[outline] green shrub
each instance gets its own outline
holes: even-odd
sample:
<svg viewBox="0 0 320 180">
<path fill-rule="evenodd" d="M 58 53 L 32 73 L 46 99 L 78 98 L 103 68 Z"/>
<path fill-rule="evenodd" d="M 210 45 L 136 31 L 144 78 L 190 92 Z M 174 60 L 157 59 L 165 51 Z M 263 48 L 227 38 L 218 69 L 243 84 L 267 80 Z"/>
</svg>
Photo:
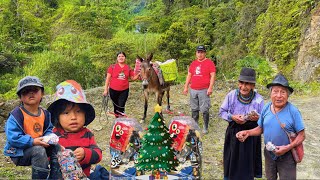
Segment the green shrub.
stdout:
<svg viewBox="0 0 320 180">
<path fill-rule="evenodd" d="M 237 78 L 239 75 L 242 67 L 246 67 L 255 69 L 257 77 L 256 76 L 257 82 L 258 84 L 265 85 L 271 82 L 274 76 L 274 72 L 272 68 L 270 66 L 267 60 L 263 58 L 260 57 L 250 56 L 245 57 L 245 58 L 237 60 L 235 64 L 236 66 L 236 70 L 233 75 Z"/>
<path fill-rule="evenodd" d="M 294 89 L 294 95 L 299 95 L 297 96 L 306 95 L 310 95 L 315 96 L 319 95 L 320 91 L 320 83 L 318 82 L 300 83 L 302 82 L 291 81 L 293 82 L 289 82 L 291 87 Z"/>
<path fill-rule="evenodd" d="M 308 21 L 309 23 L 307 14 L 310 10 L 314 2 L 307 0 L 296 1 L 286 0 L 271 0 L 269 4 L 266 12 L 261 14 L 257 19 L 257 24 L 254 31 L 256 35 L 252 37 L 253 41 L 248 46 L 250 50 L 250 53 L 253 53 L 261 55 L 276 63 L 279 70 L 283 72 L 286 76 L 290 77 L 294 68 L 296 64 L 296 55 L 298 51 L 300 39 L 301 39 L 301 32 L 305 32 L 305 25 Z"/>
</svg>

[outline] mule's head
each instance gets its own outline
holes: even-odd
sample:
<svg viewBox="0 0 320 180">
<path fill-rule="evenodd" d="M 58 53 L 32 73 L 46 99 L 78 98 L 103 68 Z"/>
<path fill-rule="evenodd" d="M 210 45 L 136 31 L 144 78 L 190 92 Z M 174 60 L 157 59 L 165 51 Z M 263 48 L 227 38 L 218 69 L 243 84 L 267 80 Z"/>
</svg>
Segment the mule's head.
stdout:
<svg viewBox="0 0 320 180">
<path fill-rule="evenodd" d="M 152 65 L 151 60 L 153 56 L 152 52 L 147 58 L 148 59 L 144 59 L 138 56 L 137 55 L 137 59 L 139 59 L 141 63 L 140 66 L 141 67 L 140 74 L 142 80 L 142 84 L 143 86 L 147 86 L 148 85 L 150 80 L 151 80 L 153 68 Z"/>
</svg>

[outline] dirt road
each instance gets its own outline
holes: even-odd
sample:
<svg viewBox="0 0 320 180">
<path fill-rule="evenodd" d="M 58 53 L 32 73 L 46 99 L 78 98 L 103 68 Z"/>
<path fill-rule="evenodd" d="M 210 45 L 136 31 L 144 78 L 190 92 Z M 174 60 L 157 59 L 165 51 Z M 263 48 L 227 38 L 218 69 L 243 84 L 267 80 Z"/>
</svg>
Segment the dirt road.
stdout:
<svg viewBox="0 0 320 180">
<path fill-rule="evenodd" d="M 318 119 L 318 114 L 320 111 L 320 97 L 303 97 L 293 96 L 288 99 L 300 109 L 306 126 L 306 139 L 304 143 L 305 151 L 305 156 L 302 162 L 298 164 L 298 179 L 320 179 L 320 140 L 319 136 L 320 128 L 320 122 Z M 203 170 L 202 174 L 203 179 L 223 179 L 222 155 L 223 151 L 224 136 L 227 123 L 223 120 L 217 117 L 218 110 L 227 92 L 235 87 L 227 86 L 230 88 L 222 87 L 217 82 L 212 98 L 212 103 L 213 107 L 211 112 L 212 116 L 209 125 L 209 134 L 202 136 L 203 148 Z M 98 145 L 103 151 L 103 158 L 100 164 L 108 169 L 110 162 L 109 144 L 110 134 L 113 123 L 113 117 L 107 117 L 102 108 L 102 96 L 103 87 L 86 91 L 88 101 L 94 105 L 96 112 L 96 119 L 88 126 L 94 133 Z M 182 113 L 186 115 L 190 115 L 188 101 L 189 97 L 182 95 L 183 85 L 177 85 L 172 87 L 171 94 L 171 108 L 175 114 L 163 114 L 167 124 L 173 116 Z M 143 97 L 140 83 L 132 83 L 130 91 L 130 95 L 126 107 L 126 112 L 129 117 L 140 119 L 143 113 Z M 26 179 L 30 178 L 31 171 L 31 167 L 15 167 L 7 157 L 0 155 L 0 178 Z M 155 98 L 151 95 L 146 124 L 143 125 L 145 128 L 154 114 L 153 108 L 155 104 Z M 3 138 L 0 138 L 0 148 L 3 149 L 5 137 L 4 133 L 2 133 Z M 46 97 L 43 102 L 45 105 L 50 98 Z M 202 128 L 202 121 L 200 118 L 200 125 Z M 110 102 L 108 107 L 112 107 Z M 167 104 L 164 101 L 164 107 Z M 265 94 L 266 92 L 261 92 Z"/>
<path fill-rule="evenodd" d="M 306 128 L 306 139 L 304 142 L 305 156 L 302 162 L 298 166 L 298 179 L 320 179 L 320 137 L 319 139 L 320 125 L 319 115 L 320 111 L 320 97 L 313 97 L 303 98 L 293 97 L 291 102 L 297 106 L 302 114 Z"/>
</svg>

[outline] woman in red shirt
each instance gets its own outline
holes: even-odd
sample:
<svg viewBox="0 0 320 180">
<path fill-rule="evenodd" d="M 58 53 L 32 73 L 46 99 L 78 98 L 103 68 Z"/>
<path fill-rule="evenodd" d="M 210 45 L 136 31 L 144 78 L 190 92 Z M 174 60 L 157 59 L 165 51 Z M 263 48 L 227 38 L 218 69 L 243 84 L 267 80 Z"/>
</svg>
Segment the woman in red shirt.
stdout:
<svg viewBox="0 0 320 180">
<path fill-rule="evenodd" d="M 117 55 L 117 63 L 115 64 L 110 65 L 108 69 L 107 70 L 106 78 L 105 87 L 103 94 L 105 96 L 107 96 L 109 92 L 114 108 L 114 113 L 116 117 L 123 116 L 125 111 L 125 106 L 129 93 L 129 79 L 134 80 L 138 79 L 139 75 L 140 74 L 134 75 L 134 71 L 125 63 L 126 61 L 126 54 L 123 52 L 118 52 Z"/>
</svg>

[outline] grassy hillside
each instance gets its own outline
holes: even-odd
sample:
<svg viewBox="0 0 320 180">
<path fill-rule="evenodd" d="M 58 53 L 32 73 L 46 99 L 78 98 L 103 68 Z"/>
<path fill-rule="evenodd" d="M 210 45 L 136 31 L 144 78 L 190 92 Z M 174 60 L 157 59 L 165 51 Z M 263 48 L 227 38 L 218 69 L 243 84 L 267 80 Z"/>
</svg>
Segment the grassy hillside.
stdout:
<svg viewBox="0 0 320 180">
<path fill-rule="evenodd" d="M 173 58 L 177 60 L 180 73 L 186 75 L 187 68 L 194 56 L 196 46 L 203 43 L 208 49 L 207 56 L 214 60 L 218 68 L 217 78 L 221 80 L 234 78 L 243 66 L 255 67 L 259 75 L 259 81 L 263 84 L 273 76 L 272 72 L 268 62 L 273 62 L 277 66 L 276 72 L 280 71 L 290 78 L 292 70 L 296 64 L 296 59 L 299 43 L 308 24 L 311 14 L 318 5 L 318 1 L 308 0 L 266 0 L 245 1 L 239 0 L 207 0 L 203 1 L 195 0 L 183 0 L 179 1 L 163 0 L 104 0 L 100 1 L 82 0 L 52 0 L 48 1 L 28 0 L 2 0 L 0 6 L 0 98 L 9 99 L 15 98 L 15 88 L 18 80 L 27 75 L 35 75 L 40 77 L 46 86 L 47 93 L 52 93 L 56 85 L 60 82 L 67 79 L 74 79 L 81 83 L 85 89 L 103 86 L 105 69 L 111 64 L 115 62 L 117 51 L 123 51 L 127 53 L 127 62 L 133 67 L 136 55 L 144 57 L 153 51 L 155 60 L 162 61 Z M 306 89 L 311 89 L 317 85 L 308 84 Z M 305 87 L 297 82 L 297 87 Z"/>
</svg>

